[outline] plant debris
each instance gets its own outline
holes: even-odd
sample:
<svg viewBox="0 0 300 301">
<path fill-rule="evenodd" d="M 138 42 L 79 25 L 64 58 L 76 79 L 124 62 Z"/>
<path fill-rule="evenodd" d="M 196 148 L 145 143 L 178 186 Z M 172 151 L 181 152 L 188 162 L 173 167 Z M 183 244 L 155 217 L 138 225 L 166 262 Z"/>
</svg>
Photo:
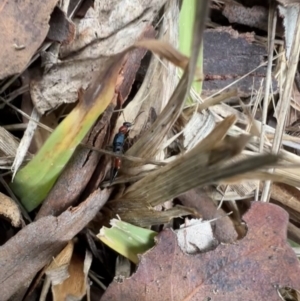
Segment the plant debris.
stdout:
<svg viewBox="0 0 300 301">
<path fill-rule="evenodd" d="M 0 55 L 1 66 L 0 71 L 0 79 L 23 72 L 30 60 L 44 40 L 49 29 L 48 21 L 53 10 L 57 3 L 57 0 L 53 0 L 49 1 L 36 3 L 31 0 L 26 0 L 21 3 L 8 1 L 3 3 L 1 7 L 0 14 L 2 28 L 6 28 L 0 32 L 0 39 L 3 43 L 1 48 Z"/>
<path fill-rule="evenodd" d="M 299 301 L 300 214 L 300 157 L 299 116 L 300 100 L 300 4 L 293 0 L 264 1 L 252 0 L 169 1 L 86 0 L 58 1 L 33 5 L 32 1 L 25 0 L 19 4 L 4 2 L 0 14 L 3 22 L 0 81 L 0 282 L 1 288 L 0 301 L 125 300 L 238 300 L 274 300 Z"/>
<path fill-rule="evenodd" d="M 243 300 L 278 300 L 277 288 L 287 286 L 300 290 L 300 285 L 298 277 L 300 270 L 297 258 L 290 246 L 286 242 L 286 232 L 288 220 L 288 216 L 286 212 L 277 206 L 269 204 L 257 203 L 252 203 L 251 209 L 243 218 L 247 225 L 248 231 L 246 237 L 231 245 L 219 245 L 215 250 L 195 255 L 187 255 L 180 250 L 177 240 L 177 235 L 171 230 L 162 231 L 158 236 L 156 246 L 141 257 L 140 263 L 136 272 L 122 283 L 112 283 L 100 301 L 115 300 L 146 300 L 150 298 L 156 300 L 168 300 L 171 295 L 173 300 L 219 300 L 228 301 L 236 300 L 237 296 L 243 296 Z"/>
</svg>

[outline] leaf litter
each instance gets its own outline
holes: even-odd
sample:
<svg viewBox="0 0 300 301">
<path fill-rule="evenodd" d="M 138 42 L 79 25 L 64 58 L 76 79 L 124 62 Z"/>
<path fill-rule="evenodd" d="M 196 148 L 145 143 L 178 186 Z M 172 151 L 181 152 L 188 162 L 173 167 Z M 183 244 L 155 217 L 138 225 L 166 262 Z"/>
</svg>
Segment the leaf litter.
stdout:
<svg viewBox="0 0 300 301">
<path fill-rule="evenodd" d="M 158 236 L 156 246 L 141 257 L 140 263 L 136 272 L 122 283 L 113 283 L 106 291 L 101 300 L 172 300 L 239 300 L 241 295 L 243 300 L 278 300 L 277 288 L 287 286 L 300 290 L 300 285 L 298 277 L 300 270 L 299 264 L 291 247 L 286 244 L 286 232 L 288 216 L 284 210 L 274 205 L 255 202 L 243 218 L 247 225 L 248 231 L 246 236 L 234 244 L 219 245 L 215 250 L 190 256 L 182 252 L 178 245 L 177 236 L 172 230 L 164 230 Z M 282 270 L 290 272 L 282 274 Z"/>
<path fill-rule="evenodd" d="M 270 13 L 269 22 L 276 20 L 270 8 L 217 1 L 211 1 L 210 19 L 204 27 L 208 3 L 197 4 L 195 27 L 192 51 L 189 58 L 175 51 L 178 42 L 177 31 L 179 10 L 176 1 L 140 3 L 128 14 L 134 6 L 124 0 L 115 5 L 97 0 L 92 7 L 89 2 L 66 4 L 52 9 L 48 39 L 34 55 L 24 56 L 23 64 L 29 65 L 40 56 L 41 60 L 29 69 L 26 85 L 17 75 L 0 83 L 1 98 L 6 105 L 4 111 L 15 110 L 31 123 L 47 130 L 42 114 L 50 110 L 58 117 L 53 124 L 65 125 L 73 113 L 73 120 L 63 132 L 56 131 L 36 147 L 37 154 L 24 170 L 37 160 L 31 175 L 39 181 L 46 175 L 51 180 L 46 188 L 41 185 L 42 194 L 36 193 L 39 185 L 24 176 L 21 184 L 12 184 L 15 192 L 25 184 L 31 187 L 22 195 L 35 201 L 28 208 L 36 220 L 18 232 L 17 226 L 24 225 L 20 210 L 11 198 L 1 203 L 0 226 L 7 226 L 6 219 L 10 220 L 13 237 L 7 235 L 0 252 L 6 260 L 1 263 L 0 281 L 3 292 L 0 300 L 23 300 L 24 296 L 45 298 L 52 282 L 52 300 L 79 299 L 92 296 L 98 301 L 106 285 L 108 288 L 101 300 L 135 300 L 140 289 L 143 297 L 160 300 L 176 299 L 207 300 L 235 300 L 243 293 L 243 300 L 278 299 L 278 295 L 296 299 L 297 294 L 285 287 L 300 289 L 296 276 L 299 267 L 296 256 L 286 242 L 286 235 L 295 242 L 300 242 L 297 197 L 300 178 L 296 168 L 287 168 L 300 162 L 293 150 L 299 147 L 298 137 L 287 132 L 282 134 L 286 113 L 276 120 L 279 108 L 285 112 L 288 106 L 281 100 L 297 94 L 295 85 L 289 85 L 298 71 L 287 67 L 290 61 L 284 61 L 282 41 L 272 39 L 271 50 L 282 51 L 274 57 L 266 50 L 267 39 L 259 30 L 266 31 L 266 12 Z M 125 143 L 126 153 L 121 155 L 122 165 L 117 179 L 109 189 L 106 180 L 111 166 L 115 161 L 112 152 L 105 149 L 124 121 L 134 122 L 134 126 Z M 12 134 L 0 127 L 11 143 L 11 147 L 1 138 L 2 166 L 9 169 L 16 155 L 20 163 L 31 159 L 29 140 L 39 141 L 32 134 L 17 156 L 18 140 L 14 137 L 15 126 L 11 122 L 7 125 Z M 107 243 L 113 249 L 138 264 L 133 270 L 128 259 L 114 253 L 96 238 L 114 217 L 121 218 L 120 224 L 128 222 L 135 224 L 121 232 L 121 247 Z M 150 227 L 151 238 L 158 232 L 157 246 L 142 255 L 153 243 L 145 238 L 146 248 L 137 249 L 129 256 L 127 251 L 122 251 L 138 229 L 135 225 Z M 179 249 L 175 232 L 164 228 L 182 229 L 183 245 L 197 253 L 204 223 L 210 230 L 203 235 L 210 237 L 209 249 L 193 255 L 186 255 Z M 13 99 L 28 89 L 28 81 L 31 99 L 24 94 L 22 108 L 29 108 L 26 113 L 20 111 Z M 298 44 L 289 41 L 294 35 L 286 35 L 287 53 L 297 57 Z M 263 191 L 263 201 L 270 190 L 270 201 L 282 207 L 252 201 Z M 194 90 L 193 80 L 203 81 L 202 99 Z M 43 149 L 56 134 L 56 147 L 42 155 Z M 55 159 L 61 146 L 66 146 L 67 156 L 61 161 Z M 9 193 L 10 174 L 6 173 L 0 182 Z M 86 121 L 74 117 L 75 105 L 87 116 Z M 277 129 L 264 117 L 273 109 Z M 48 277 L 55 269 L 64 271 L 62 279 Z M 298 11 L 284 2 L 281 11 Z M 174 64 L 186 70 L 179 79 Z M 284 148 L 274 150 L 280 134 Z M 109 92 L 97 99 L 96 94 L 109 86 Z M 73 154 L 75 148 L 86 134 L 84 144 Z M 114 226 L 103 235 L 108 242 Z M 289 28 L 290 16 L 285 15 L 285 30 Z M 204 77 L 199 66 L 199 54 L 203 61 Z M 33 107 L 41 118 L 31 118 Z M 229 24 L 220 19 L 220 12 L 229 19 Z M 115 64 L 114 77 L 107 72 Z M 153 50 L 158 55 L 150 57 L 147 49 Z M 297 111 L 297 98 L 290 105 Z M 297 124 L 297 114 L 291 115 L 291 120 Z M 203 59 L 200 49 L 202 38 L 204 46 Z M 148 277 L 135 280 L 147 271 Z M 66 250 L 70 250 L 68 260 L 64 260 Z M 263 181 L 280 182 L 271 186 Z M 271 86 L 271 94 L 262 94 Z M 269 39 L 275 31 L 269 28 Z M 49 164 L 48 172 L 41 163 Z M 187 216 L 184 229 L 182 216 Z M 194 217 L 195 224 L 190 224 L 190 217 Z M 289 222 L 283 208 L 290 214 Z M 281 23 L 277 34 L 281 38 Z M 189 93 L 189 105 L 184 100 Z M 42 207 L 32 210 L 43 201 Z M 124 270 L 119 276 L 122 261 Z M 43 290 L 40 279 L 45 279 Z M 70 105 L 79 98 L 79 104 Z M 8 88 L 16 91 L 10 95 Z M 102 101 L 102 108 L 95 104 Z M 12 66 L 9 74 L 15 74 Z M 45 68 L 41 73 L 40 64 Z"/>
</svg>

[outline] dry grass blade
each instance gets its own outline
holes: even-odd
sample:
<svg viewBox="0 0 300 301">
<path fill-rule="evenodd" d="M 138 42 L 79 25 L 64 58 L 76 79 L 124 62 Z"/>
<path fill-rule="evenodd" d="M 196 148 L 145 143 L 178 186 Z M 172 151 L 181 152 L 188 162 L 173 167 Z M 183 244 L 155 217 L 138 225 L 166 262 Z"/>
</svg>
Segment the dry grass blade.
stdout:
<svg viewBox="0 0 300 301">
<path fill-rule="evenodd" d="M 163 211 L 157 211 L 150 207 L 146 207 L 144 203 L 142 204 L 138 204 L 138 201 L 130 201 L 126 200 L 125 206 L 119 206 L 120 199 L 109 203 L 109 207 L 112 211 L 117 213 L 122 219 L 134 225 L 137 225 L 141 227 L 148 227 L 154 225 L 160 225 L 168 223 L 174 218 L 188 215 L 192 215 L 199 218 L 201 217 L 197 211 L 191 208 L 183 206 L 178 205 L 167 210 Z"/>
<path fill-rule="evenodd" d="M 35 121 L 39 121 L 40 119 L 39 113 L 38 113 L 36 109 L 33 109 L 31 117 L 34 121 L 31 120 L 30 120 L 26 129 L 23 136 L 19 146 L 17 150 L 16 156 L 14 161 L 12 167 L 13 174 L 12 179 L 13 180 L 16 173 L 19 169 L 23 162 L 25 158 L 36 129 L 37 128 L 37 124 Z"/>
<path fill-rule="evenodd" d="M 225 145 L 220 145 L 220 141 L 224 138 L 229 129 L 236 121 L 236 117 L 233 115 L 226 118 L 216 126 L 214 130 L 205 138 L 200 142 L 198 144 L 190 153 L 194 154 L 196 148 L 196 152 L 202 156 L 198 159 L 198 163 L 203 167 L 209 165 L 210 161 L 217 161 L 215 158 L 217 153 L 224 153 Z M 140 187 L 140 182 L 137 182 L 128 189 L 126 195 L 132 191 L 134 191 Z M 171 164 L 177 165 L 178 160 L 185 160 L 181 157 Z M 165 170 L 158 170 L 157 173 L 163 172 Z M 228 149 L 233 147 L 232 145 L 228 145 Z M 164 167 L 167 169 L 170 165 Z M 219 147 L 215 146 L 219 143 Z M 218 158 L 222 158 L 221 154 Z"/>
<path fill-rule="evenodd" d="M 243 174 L 243 180 L 260 180 L 262 181 L 271 180 L 275 182 L 284 182 L 284 177 L 274 174 L 268 172 L 260 171 L 254 171 L 247 173 Z M 240 174 L 232 177 L 220 182 L 223 184 L 235 184 L 240 182 L 241 180 Z"/>
<path fill-rule="evenodd" d="M 198 109 L 197 107 L 198 112 L 205 110 L 212 106 L 216 105 L 223 102 L 224 101 L 234 97 L 237 97 L 238 95 L 236 88 L 231 90 L 223 93 L 212 98 L 207 99 L 207 100 L 200 104 L 198 104 Z"/>
<path fill-rule="evenodd" d="M 231 158 L 242 151 L 249 139 L 249 136 L 243 135 L 229 139 L 225 139 L 219 143 L 235 120 L 234 116 L 229 116 L 215 128 L 209 136 L 202 141 L 193 149 L 166 166 L 158 170 L 151 173 L 141 180 L 132 185 L 122 197 L 110 203 L 109 206 L 112 211 L 117 214 L 125 221 L 144 226 L 157 223 L 156 218 L 162 213 L 153 211 L 154 207 L 187 191 L 196 187 L 216 183 L 222 180 L 230 178 L 234 178 L 248 172 L 277 163 L 279 157 L 274 155 L 266 154 L 239 160 L 239 162 L 229 163 L 223 164 L 224 158 Z M 211 161 L 219 163 L 210 165 Z"/>
<path fill-rule="evenodd" d="M 246 173 L 250 171 L 275 164 L 278 160 L 278 157 L 274 155 L 261 155 L 246 159 L 237 164 L 232 164 L 225 166 L 222 162 L 215 165 L 203 168 L 201 160 L 202 154 L 197 154 L 190 152 L 179 159 L 158 171 L 151 174 L 132 186 L 133 189 L 126 193 L 122 198 L 109 203 L 110 208 L 114 213 L 119 215 L 122 220 L 139 225 L 152 224 L 156 224 L 155 218 L 153 218 L 155 212 L 152 208 L 193 188 L 218 182 L 222 180 Z M 138 213 L 144 213 L 146 208 L 144 207 L 148 207 L 149 215 L 149 220 L 143 220 L 143 214 L 139 215 Z M 150 214 L 150 213 L 152 213 L 152 220 Z"/>
<path fill-rule="evenodd" d="M 278 161 L 278 157 L 274 155 L 262 155 L 246 159 L 240 162 L 224 166 L 224 163 L 220 163 L 210 166 L 206 166 L 204 169 L 205 154 L 197 152 L 197 146 L 195 149 L 168 165 L 152 173 L 130 187 L 129 191 L 123 196 L 123 199 L 143 199 L 152 206 L 154 206 L 162 203 L 169 199 L 173 198 L 184 192 L 196 187 L 214 183 L 222 180 L 228 178 L 270 165 L 274 164 Z"/>
<path fill-rule="evenodd" d="M 300 50 L 300 15 L 298 11 L 296 27 L 293 42 L 294 40 L 291 50 L 290 55 L 288 59 L 288 66 L 286 74 L 286 78 L 284 83 L 283 92 L 281 95 L 280 109 L 278 113 L 279 118 L 278 119 L 278 123 L 276 129 L 273 143 L 272 148 L 272 153 L 278 153 L 280 149 L 282 138 L 283 137 L 284 129 L 287 113 L 289 109 L 291 96 L 295 75 L 297 68 Z M 269 181 L 265 183 L 262 195 L 262 201 L 268 201 L 270 196 L 270 187 L 271 183 Z"/>
<path fill-rule="evenodd" d="M 227 117 L 215 127 L 211 133 L 200 142 L 199 143 L 197 147 L 198 147 L 198 151 L 204 151 L 209 150 L 212 148 L 225 137 L 229 129 L 236 121 L 236 115 L 232 115 Z"/>
<path fill-rule="evenodd" d="M 245 148 L 251 137 L 252 136 L 241 134 L 243 135 L 241 135 L 237 137 L 230 137 L 232 136 L 225 137 L 225 139 L 219 142 L 211 149 L 209 159 L 209 165 L 211 165 L 215 163 L 229 159 L 241 153 L 244 148 Z"/>
<path fill-rule="evenodd" d="M 132 156 L 136 156 L 144 158 L 150 158 L 155 156 L 162 142 L 180 114 L 182 110 L 187 92 L 190 88 L 192 83 L 196 68 L 196 64 L 198 57 L 202 40 L 203 32 L 208 9 L 209 5 L 209 1 L 202 1 L 198 3 L 195 20 L 192 50 L 190 60 L 181 79 L 168 104 L 164 109 L 152 126 L 128 151 L 127 154 Z M 123 165 L 125 169 L 134 164 L 125 161 Z"/>
<path fill-rule="evenodd" d="M 159 41 L 154 39 L 146 39 L 148 40 L 139 41 L 135 43 L 132 47 L 132 48 L 137 47 L 141 47 L 150 50 L 158 55 L 163 57 L 171 62 L 175 65 L 183 69 L 187 67 L 189 60 L 189 58 L 180 52 L 175 49 L 168 43 L 163 41 Z"/>
</svg>

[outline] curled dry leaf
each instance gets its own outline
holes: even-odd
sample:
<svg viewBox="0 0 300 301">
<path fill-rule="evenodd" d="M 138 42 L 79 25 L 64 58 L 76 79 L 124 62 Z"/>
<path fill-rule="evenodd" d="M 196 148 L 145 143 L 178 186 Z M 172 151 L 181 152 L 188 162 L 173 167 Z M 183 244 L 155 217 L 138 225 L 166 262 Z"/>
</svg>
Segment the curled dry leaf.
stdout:
<svg viewBox="0 0 300 301">
<path fill-rule="evenodd" d="M 7 218 L 14 227 L 19 227 L 23 224 L 25 224 L 22 218 L 22 215 L 20 210 L 16 203 L 9 197 L 5 195 L 0 192 L 0 216 Z"/>
<path fill-rule="evenodd" d="M 73 301 L 80 301 L 86 294 L 89 288 L 88 281 L 87 276 L 88 278 L 88 272 L 90 268 L 92 260 L 92 256 L 90 252 L 87 251 L 84 259 L 78 255 L 74 252 L 70 262 L 68 266 L 67 270 L 69 277 L 59 284 L 53 285 L 52 289 L 53 297 L 53 301 L 58 301 L 71 299 L 71 297 Z"/>
<path fill-rule="evenodd" d="M 184 128 L 183 132 L 184 138 L 184 147 L 188 150 L 192 149 L 196 144 L 204 138 L 212 131 L 216 124 L 214 117 L 210 114 L 208 114 L 204 113 L 204 114 L 196 112 L 191 118 L 188 122 Z"/>
<path fill-rule="evenodd" d="M 276 183 L 278 184 L 273 184 L 271 188 L 271 199 L 275 200 L 283 205 L 291 208 L 298 212 L 300 212 L 300 192 L 298 188 L 284 184 Z"/>
<path fill-rule="evenodd" d="M 21 2 L 9 1 L 2 1 L 0 12 L 0 21 L 1 27 L 6 29 L 0 31 L 0 41 L 3 41 L 0 51 L 0 79 L 15 74 L 22 72 L 40 45 L 41 45 L 45 38 L 49 29 L 48 20 L 49 22 L 50 15 L 57 3 L 57 0 L 43 1 L 39 1 L 33 4 L 32 0 L 26 0 Z"/>
<path fill-rule="evenodd" d="M 187 255 L 182 252 L 178 245 L 176 234 L 171 230 L 165 230 L 158 235 L 157 245 L 142 257 L 137 271 L 131 278 L 126 280 L 121 284 L 115 282 L 110 285 L 100 301 L 117 300 L 127 301 L 144 300 L 203 300 L 228 301 L 237 300 L 241 298 L 245 301 L 256 300 L 280 300 L 277 293 L 277 288 L 286 286 L 299 290 L 300 286 L 299 276 L 300 270 L 299 263 L 293 249 L 286 243 L 286 235 L 288 219 L 288 214 L 280 207 L 270 204 L 258 202 L 253 202 L 249 211 L 245 214 L 244 219 L 247 224 L 248 232 L 245 237 L 234 244 L 219 245 L 214 251 L 192 255 Z"/>
</svg>

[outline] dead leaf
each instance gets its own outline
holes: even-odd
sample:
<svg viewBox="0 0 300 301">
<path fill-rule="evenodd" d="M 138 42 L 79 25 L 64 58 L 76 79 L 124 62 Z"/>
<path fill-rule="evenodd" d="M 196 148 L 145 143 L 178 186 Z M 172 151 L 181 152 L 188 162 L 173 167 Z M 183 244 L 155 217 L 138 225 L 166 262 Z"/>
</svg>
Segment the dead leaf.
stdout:
<svg viewBox="0 0 300 301">
<path fill-rule="evenodd" d="M 48 24 L 50 15 L 54 8 L 58 0 L 32 2 L 31 0 L 26 0 L 21 2 L 9 1 L 2 1 L 0 8 L 0 25 L 2 29 L 0 35 L 0 41 L 3 41 L 0 53 L 0 79 L 22 72 L 40 45 L 41 45 L 45 38 L 49 29 L 49 25 Z"/>
<path fill-rule="evenodd" d="M 4 245 L 0 247 L 0 278 L 1 296 L 2 300 L 6 300 L 16 293 L 31 281 L 38 271 L 42 269 L 75 235 L 95 217 L 97 213 L 107 200 L 109 195 L 109 190 L 97 190 L 87 199 L 77 207 L 67 210 L 58 217 L 48 216 L 30 224 L 20 231 Z"/>
<path fill-rule="evenodd" d="M 100 72 L 106 64 L 107 57 L 113 56 L 133 44 L 152 23 L 158 12 L 165 2 L 157 0 L 149 2 L 139 0 L 134 7 L 130 2 L 122 0 L 117 3 L 108 1 L 95 1 L 94 8 L 89 8 L 84 18 L 74 20 L 76 31 L 76 36 L 74 40 L 68 44 L 61 47 L 59 52 L 60 62 L 54 64 L 52 68 L 44 75 L 33 80 L 30 86 L 30 91 L 34 104 L 39 112 L 43 113 L 58 106 L 62 103 L 68 103 L 75 102 L 78 97 L 77 92 L 81 87 L 85 89 L 89 85 L 93 72 Z"/>
<path fill-rule="evenodd" d="M 135 125 L 129 133 L 129 138 L 133 138 L 137 139 L 141 136 L 141 132 L 148 130 L 168 102 L 179 80 L 176 71 L 176 66 L 164 59 L 159 60 L 156 56 L 152 56 L 141 86 L 132 101 L 128 104 L 124 110 L 124 116 L 126 116 L 127 120 L 134 120 Z M 178 28 L 179 8 L 176 0 L 169 0 L 164 6 L 164 15 L 157 34 L 157 38 L 161 41 L 166 41 L 176 48 L 178 45 Z M 124 121 L 124 119 L 119 118 L 117 122 L 117 129 L 121 126 Z M 162 150 L 156 159 L 160 159 L 164 158 L 164 153 Z M 138 112 L 147 112 L 141 114 Z"/>
<path fill-rule="evenodd" d="M 166 135 L 180 115 L 184 105 L 185 96 L 189 90 L 194 78 L 196 69 L 196 64 L 202 42 L 202 37 L 205 25 L 204 19 L 205 19 L 208 12 L 208 3 L 204 2 L 200 2 L 196 7 L 196 15 L 194 27 L 193 39 L 191 55 L 189 62 L 181 78 L 168 103 L 152 125 L 125 154 L 129 155 L 138 156 L 138 157 L 147 158 L 155 157 L 159 150 Z M 175 51 L 165 49 L 159 55 L 168 54 L 170 59 L 176 60 L 177 55 L 171 54 Z M 125 161 L 123 164 L 123 168 L 135 167 L 138 164 L 134 164 Z M 164 43 L 164 48 L 171 48 L 170 44 Z"/>
<path fill-rule="evenodd" d="M 20 210 L 16 203 L 9 197 L 5 195 L 0 192 L 0 216 L 2 216 L 6 218 L 10 221 L 11 225 L 15 227 L 19 227 L 23 224 L 25 224 L 22 218 L 22 215 Z"/>
<path fill-rule="evenodd" d="M 73 252 L 74 248 L 74 243 L 71 239 L 71 241 L 69 241 L 66 247 L 52 260 L 51 264 L 47 267 L 46 272 L 46 274 L 52 274 L 48 272 L 51 272 L 57 269 L 58 268 L 65 266 L 69 264 L 72 257 Z M 61 278 L 58 283 L 62 281 Z M 67 278 L 66 276 L 63 280 Z M 56 277 L 55 277 L 56 279 L 58 278 Z M 51 280 L 54 281 L 54 280 L 55 279 Z"/>
<path fill-rule="evenodd" d="M 286 235 L 288 219 L 288 214 L 280 207 L 270 204 L 258 202 L 253 202 L 250 210 L 245 214 L 244 219 L 248 227 L 248 232 L 246 236 L 234 244 L 226 245 L 220 245 L 213 251 L 192 256 L 184 254 L 178 246 L 176 234 L 171 230 L 165 230 L 158 235 L 158 241 L 156 246 L 142 257 L 137 271 L 131 278 L 126 280 L 121 284 L 115 282 L 110 285 L 100 301 L 116 300 L 129 301 L 156 300 L 201 300 L 228 301 L 237 300 L 242 297 L 242 301 L 259 300 L 279 300 L 277 288 L 285 286 L 300 290 L 299 274 L 300 270 L 298 259 L 292 249 L 286 242 Z"/>
<path fill-rule="evenodd" d="M 194 113 L 191 118 L 185 126 L 183 132 L 184 137 L 184 141 L 183 144 L 186 150 L 188 150 L 192 149 L 195 145 L 201 141 L 215 128 L 216 124 L 214 117 L 210 114 Z"/>
<path fill-rule="evenodd" d="M 45 267 L 45 273 L 46 275 L 39 301 L 45 301 L 47 296 L 47 294 L 51 284 L 56 285 L 61 283 L 66 279 L 69 277 L 68 268 L 69 265 L 71 260 L 74 248 L 74 243 L 71 239 L 71 241 L 69 241 L 67 245 L 52 261 L 46 269 Z"/>
<path fill-rule="evenodd" d="M 92 257 L 91 253 L 87 251 L 84 260 L 75 252 L 73 255 L 70 263 L 67 270 L 68 270 L 69 277 L 59 284 L 52 286 L 53 300 L 56 301 L 64 301 L 70 298 L 75 301 L 80 301 L 86 294 L 89 286 L 87 280 L 88 272 L 92 261 Z"/>
</svg>

